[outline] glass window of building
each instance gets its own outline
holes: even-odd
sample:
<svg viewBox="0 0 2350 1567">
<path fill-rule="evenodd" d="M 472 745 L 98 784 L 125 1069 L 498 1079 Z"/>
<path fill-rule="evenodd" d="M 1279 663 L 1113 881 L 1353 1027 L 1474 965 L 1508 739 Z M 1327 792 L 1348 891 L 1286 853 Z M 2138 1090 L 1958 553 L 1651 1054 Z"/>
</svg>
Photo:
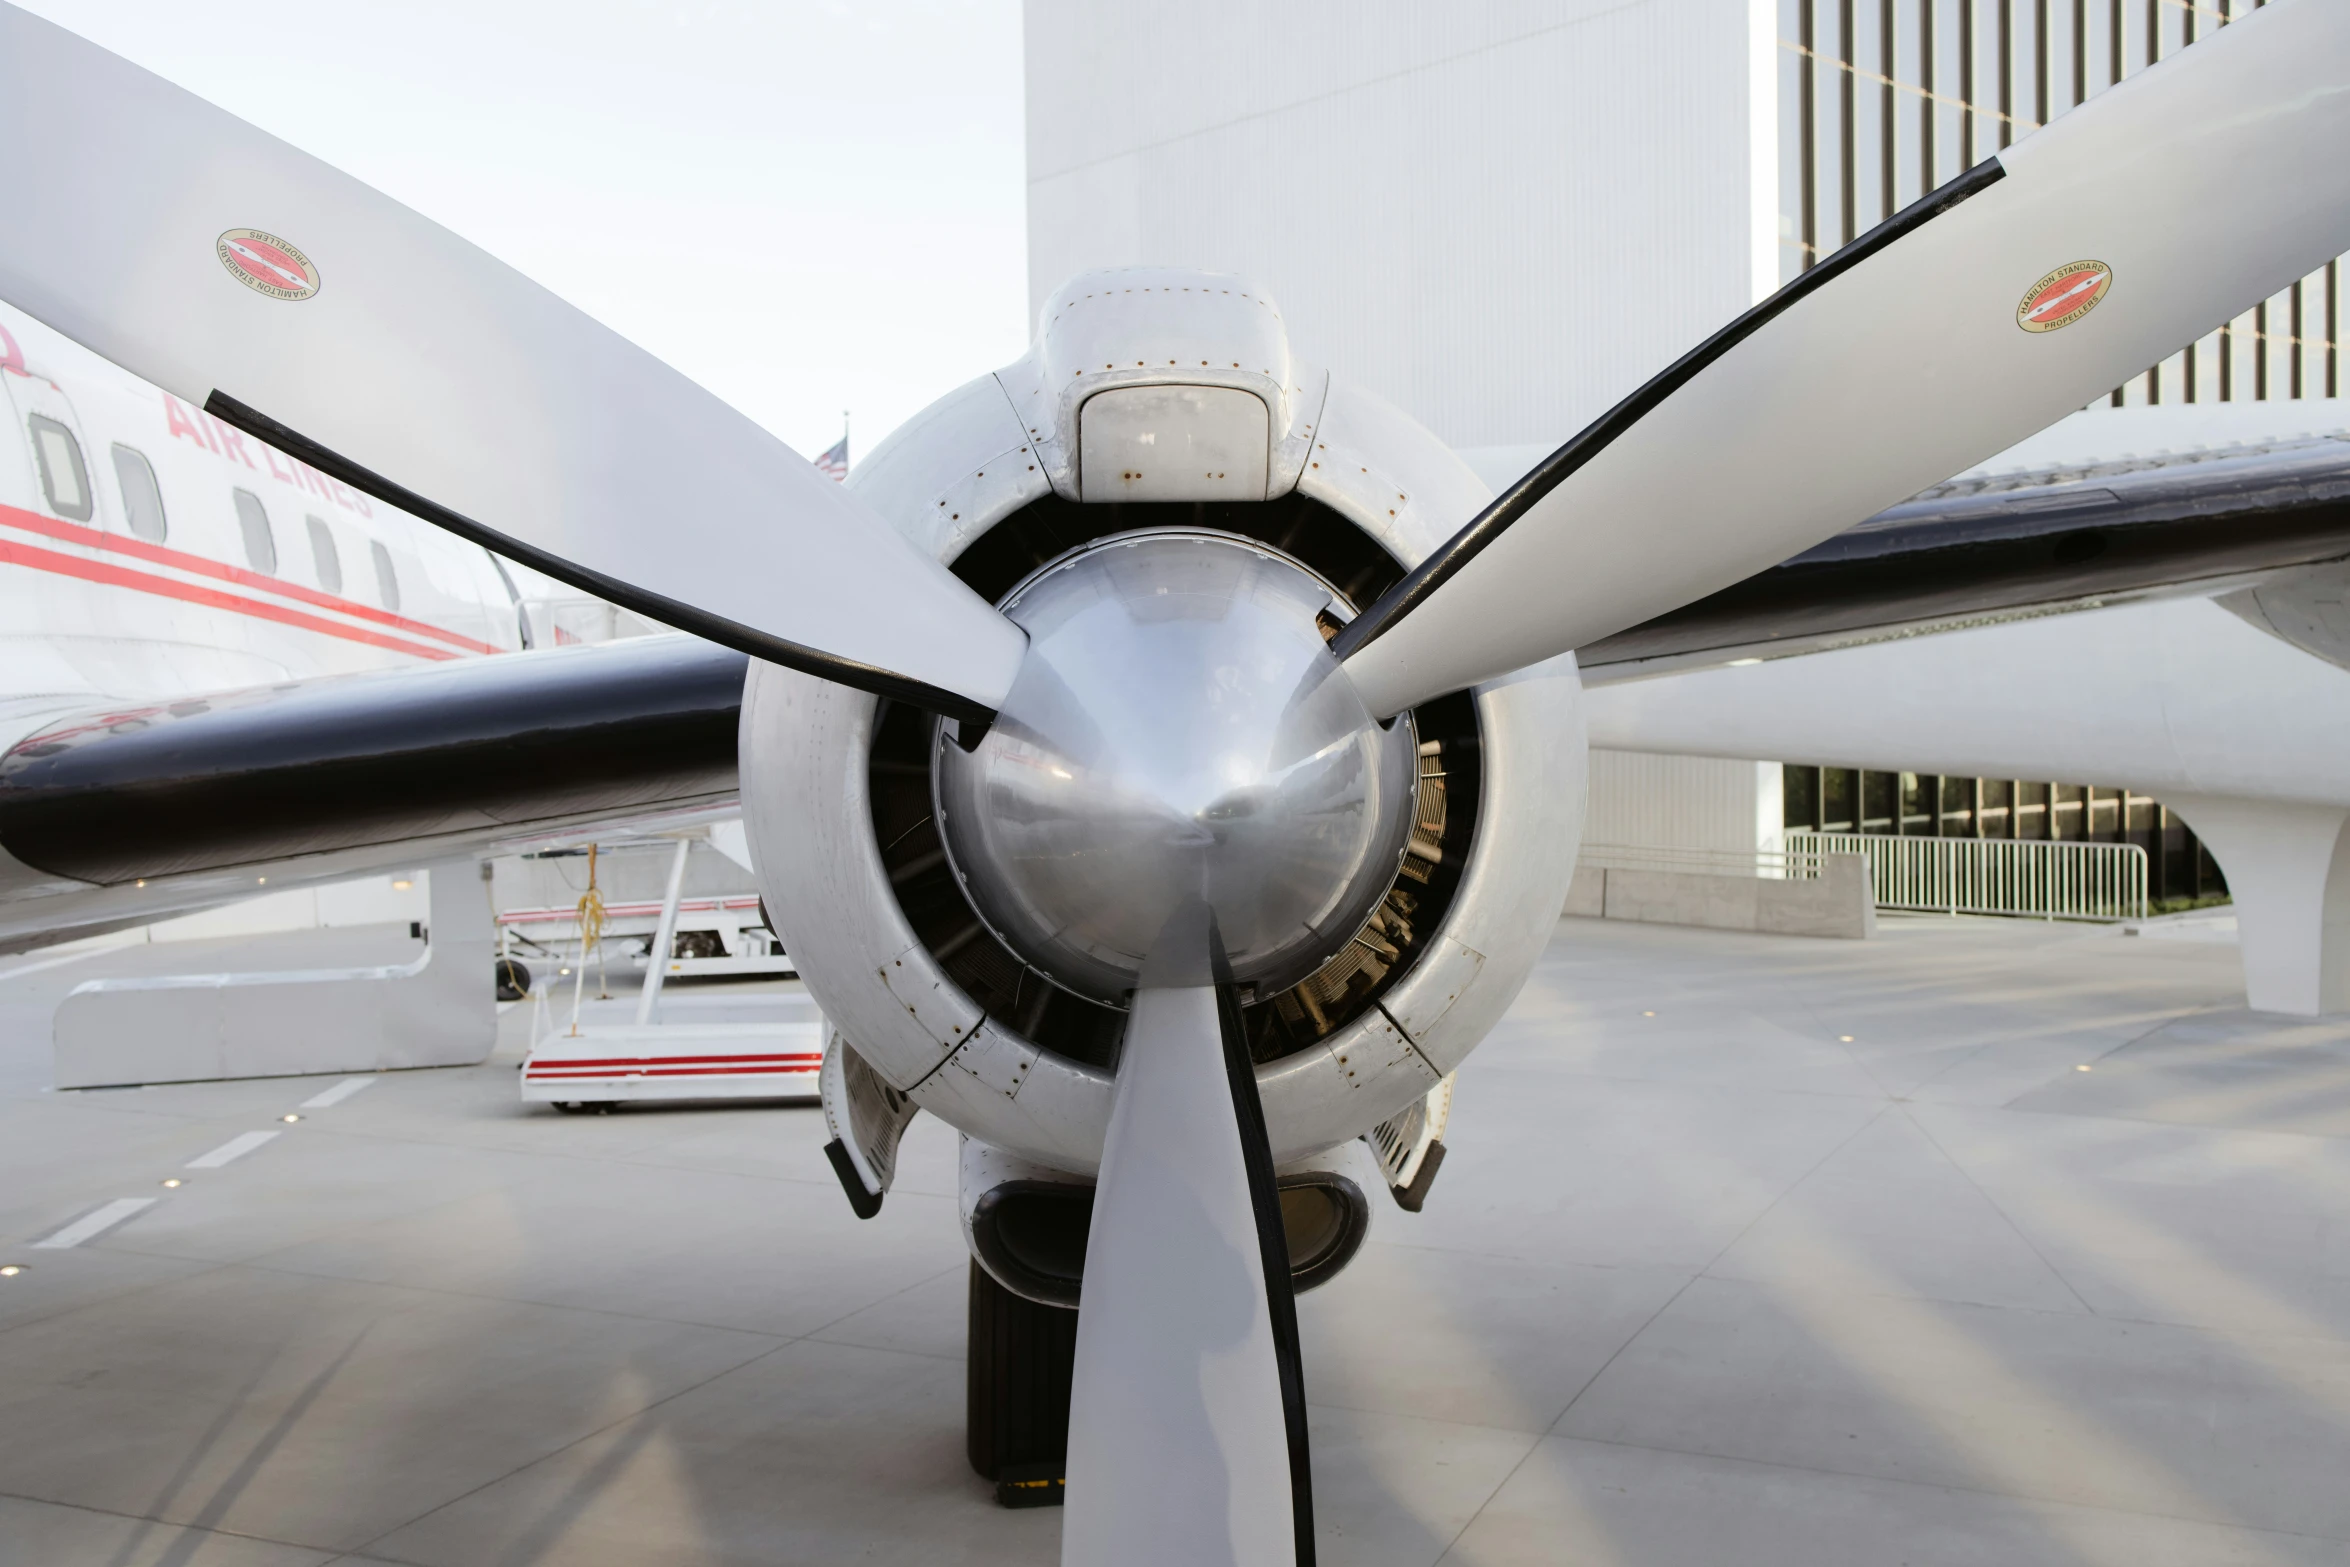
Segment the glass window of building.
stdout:
<svg viewBox="0 0 2350 1567">
<path fill-rule="evenodd" d="M 2227 901 L 2225 874 L 2187 823 L 2156 800 L 2127 790 L 2040 780 L 1978 779 L 1789 764 L 1782 769 L 1783 827 L 1794 833 L 1861 834 L 1870 839 L 1909 837 L 2135 845 L 2146 857 L 2146 888 L 2155 913 Z"/>
</svg>

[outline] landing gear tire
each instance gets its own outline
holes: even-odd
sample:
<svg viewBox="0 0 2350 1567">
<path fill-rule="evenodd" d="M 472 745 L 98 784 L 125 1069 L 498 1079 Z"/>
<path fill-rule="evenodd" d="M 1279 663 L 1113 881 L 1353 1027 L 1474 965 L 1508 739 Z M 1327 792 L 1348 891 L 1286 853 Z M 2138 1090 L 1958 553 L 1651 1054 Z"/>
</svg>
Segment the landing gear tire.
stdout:
<svg viewBox="0 0 2350 1567">
<path fill-rule="evenodd" d="M 517 1001 L 527 998 L 532 984 L 532 977 L 527 967 L 517 960 L 509 957 L 500 957 L 495 964 L 496 999 L 500 1001 Z"/>
<path fill-rule="evenodd" d="M 1077 1310 L 1039 1305 L 1007 1290 L 973 1260 L 969 1277 L 967 1416 L 967 1454 L 974 1470 L 995 1483 L 998 1503 L 1008 1507 L 1057 1506 L 1063 1500 Z"/>
</svg>

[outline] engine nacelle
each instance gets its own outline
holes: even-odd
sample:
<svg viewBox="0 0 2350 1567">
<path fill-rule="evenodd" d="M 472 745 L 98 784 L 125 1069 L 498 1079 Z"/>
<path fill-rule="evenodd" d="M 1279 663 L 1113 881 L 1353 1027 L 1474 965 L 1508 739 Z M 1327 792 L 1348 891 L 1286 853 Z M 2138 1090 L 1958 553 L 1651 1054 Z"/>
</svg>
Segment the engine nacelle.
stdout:
<svg viewBox="0 0 2350 1567">
<path fill-rule="evenodd" d="M 850 479 L 862 499 L 994 602 L 1042 566 L 1110 534 L 1174 528 L 1232 533 L 1294 559 L 1362 609 L 1473 516 L 1491 493 L 1438 438 L 1385 403 L 1293 358 L 1279 312 L 1257 287 L 1218 275 L 1139 269 L 1080 276 L 1047 303 L 1035 345 L 1017 364 L 953 392 L 904 425 Z M 742 715 L 744 813 L 771 917 L 836 1033 L 829 1079 L 881 1121 L 927 1108 L 973 1139 L 1039 1168 L 1089 1179 L 1099 1163 L 1124 1012 L 1030 968 L 984 922 L 957 881 L 934 817 L 932 766 L 939 738 L 931 715 L 775 666 L 754 664 Z M 1288 1167 L 1354 1139 L 1425 1098 L 1497 1021 L 1526 980 L 1556 921 L 1581 835 L 1586 770 L 1578 675 L 1565 658 L 1413 711 L 1420 751 L 1415 820 L 1401 867 L 1357 935 L 1316 971 L 1272 994 L 1245 994 L 1243 1010 L 1275 1159 Z M 856 1153 L 869 1189 L 887 1187 L 886 1160 Z"/>
</svg>

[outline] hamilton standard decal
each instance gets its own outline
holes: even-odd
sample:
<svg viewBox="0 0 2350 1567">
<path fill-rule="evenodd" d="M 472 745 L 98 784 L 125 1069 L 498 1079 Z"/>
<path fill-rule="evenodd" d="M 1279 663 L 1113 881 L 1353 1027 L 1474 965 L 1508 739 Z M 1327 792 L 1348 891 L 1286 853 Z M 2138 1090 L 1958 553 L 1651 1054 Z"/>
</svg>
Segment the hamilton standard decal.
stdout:
<svg viewBox="0 0 2350 1567">
<path fill-rule="evenodd" d="M 2045 275 L 2027 291 L 2017 308 L 2017 323 L 2026 332 L 2043 333 L 2063 328 L 2085 317 L 2106 296 L 2112 280 L 2112 270 L 2101 261 L 2083 260 L 2066 264 Z"/>
<path fill-rule="evenodd" d="M 253 228 L 234 228 L 219 235 L 216 252 L 225 269 L 240 282 L 262 294 L 286 301 L 306 300 L 317 294 L 322 283 L 317 268 L 301 250 L 280 237 Z"/>
</svg>

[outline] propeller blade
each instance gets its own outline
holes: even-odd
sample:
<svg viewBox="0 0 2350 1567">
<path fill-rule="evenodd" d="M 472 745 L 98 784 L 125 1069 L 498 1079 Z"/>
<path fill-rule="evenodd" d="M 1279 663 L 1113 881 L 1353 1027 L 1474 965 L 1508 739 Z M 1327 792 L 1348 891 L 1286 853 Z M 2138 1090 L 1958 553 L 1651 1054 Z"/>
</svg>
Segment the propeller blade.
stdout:
<svg viewBox="0 0 2350 1567">
<path fill-rule="evenodd" d="M 2170 59 L 2123 81 L 1845 246 L 1676 362 L 1511 486 L 1490 507 L 1339 634 L 1332 645 L 1373 711 L 1383 715 L 1580 647 L 1741 580 L 2009 446 L 2115 387 L 2350 248 L 2350 6 L 2335 0 L 2275 0 Z"/>
<path fill-rule="evenodd" d="M 1139 989 L 1133 996 L 1088 1240 L 1074 1363 L 1062 1555 L 1063 1567 L 1312 1567 L 1313 1540 L 1302 1384 L 1287 1250 L 1261 1109 L 1235 1003 L 1210 985 Z"/>
<path fill-rule="evenodd" d="M 134 373 L 353 486 L 580 588 L 755 656 L 963 717 L 985 720 L 1009 687 L 1026 642 L 1015 626 L 787 446 L 684 377 L 469 243 L 346 175 L 81 38 L 0 4 L 0 139 L 17 151 L 0 163 L 0 296 Z"/>
</svg>

